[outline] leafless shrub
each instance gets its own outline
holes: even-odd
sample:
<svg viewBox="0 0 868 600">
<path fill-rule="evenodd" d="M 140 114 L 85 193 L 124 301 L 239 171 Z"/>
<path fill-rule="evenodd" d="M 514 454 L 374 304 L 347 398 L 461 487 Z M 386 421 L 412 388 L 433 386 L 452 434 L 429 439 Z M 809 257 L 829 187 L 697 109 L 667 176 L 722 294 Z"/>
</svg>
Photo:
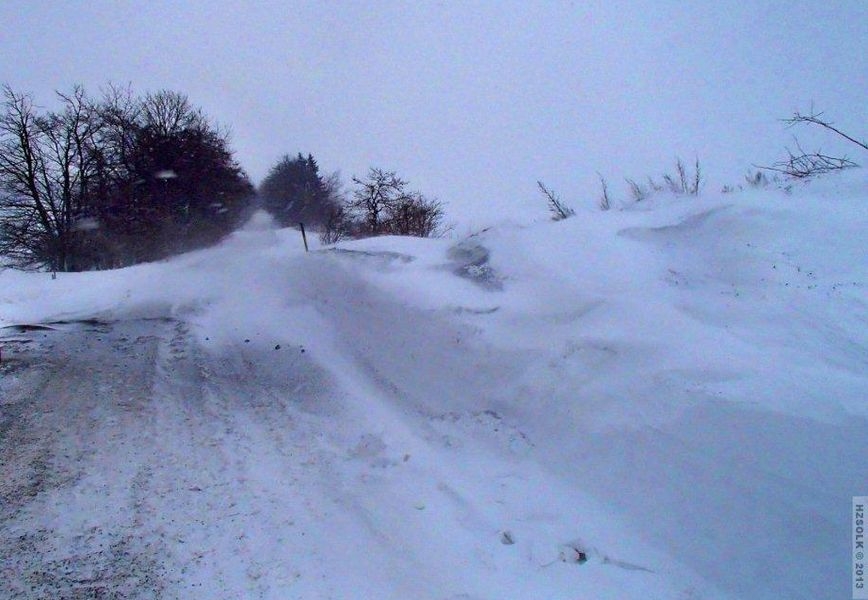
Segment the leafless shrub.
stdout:
<svg viewBox="0 0 868 600">
<path fill-rule="evenodd" d="M 601 188 L 601 195 L 599 203 L 601 210 L 606 211 L 611 208 L 611 202 L 609 194 L 608 187 L 607 183 L 604 177 L 599 173 L 597 173 L 600 180 Z"/>
<path fill-rule="evenodd" d="M 776 175 L 772 179 L 761 169 L 756 171 L 748 171 L 744 176 L 744 181 L 748 188 L 761 189 L 768 187 L 773 181 L 778 183 L 779 179 Z M 727 184 L 722 187 L 722 193 L 731 193 L 744 190 L 745 186 L 741 184 L 737 185 L 731 185 Z"/>
<path fill-rule="evenodd" d="M 688 171 L 682 160 L 678 158 L 676 164 L 676 175 L 666 174 L 663 175 L 663 180 L 666 186 L 672 193 L 680 195 L 698 195 L 702 181 L 701 168 L 698 158 L 695 160 L 694 172 L 691 176 Z"/>
<path fill-rule="evenodd" d="M 320 242 L 324 245 L 334 244 L 350 236 L 352 223 L 343 206 L 333 206 L 328 213 L 325 222 L 322 226 L 319 235 Z"/>
<path fill-rule="evenodd" d="M 745 174 L 744 179 L 748 186 L 755 188 L 763 188 L 769 186 L 769 179 L 765 173 L 761 170 L 757 170 L 754 172 L 749 172 Z"/>
<path fill-rule="evenodd" d="M 563 203 L 553 190 L 551 190 L 545 186 L 543 182 L 537 181 L 538 186 L 542 193 L 546 198 L 549 210 L 552 216 L 552 220 L 557 221 L 566 219 L 574 215 L 575 211 Z"/>
<path fill-rule="evenodd" d="M 634 179 L 627 178 L 626 181 L 630 189 L 631 195 L 635 202 L 640 202 L 650 197 L 649 189 L 638 183 Z"/>
<path fill-rule="evenodd" d="M 859 165 L 845 157 L 837 157 L 824 154 L 820 151 L 814 152 L 805 152 L 796 140 L 797 153 L 786 147 L 788 157 L 769 166 L 760 166 L 756 168 L 780 173 L 795 178 L 806 178 L 825 173 L 856 167 Z"/>
<path fill-rule="evenodd" d="M 390 209 L 390 215 L 385 224 L 385 231 L 394 235 L 400 235 L 424 237 L 438 237 L 445 232 L 439 231 L 444 212 L 442 203 L 436 199 L 427 198 L 418 192 L 411 192 L 400 197 Z"/>
<path fill-rule="evenodd" d="M 693 173 L 691 173 L 679 157 L 676 163 L 675 174 L 663 174 L 661 182 L 656 182 L 653 177 L 648 176 L 646 184 L 642 184 L 631 178 L 626 178 L 626 182 L 629 186 L 630 194 L 634 201 L 639 202 L 646 200 L 656 193 L 666 191 L 679 195 L 698 195 L 703 183 L 700 162 L 696 159 Z"/>
</svg>

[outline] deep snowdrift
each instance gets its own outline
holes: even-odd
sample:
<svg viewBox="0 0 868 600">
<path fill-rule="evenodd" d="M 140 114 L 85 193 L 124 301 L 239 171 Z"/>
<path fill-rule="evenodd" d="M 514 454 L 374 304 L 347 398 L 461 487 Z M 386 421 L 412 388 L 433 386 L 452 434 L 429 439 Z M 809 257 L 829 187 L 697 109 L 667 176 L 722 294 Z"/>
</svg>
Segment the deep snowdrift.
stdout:
<svg viewBox="0 0 868 600">
<path fill-rule="evenodd" d="M 255 589 L 267 597 L 490 598 L 844 598 L 849 591 L 849 507 L 852 496 L 868 494 L 868 258 L 868 178 L 862 170 L 791 186 L 696 198 L 656 197 L 624 210 L 580 213 L 568 221 L 491 229 L 459 241 L 376 238 L 303 253 L 296 232 L 271 229 L 262 214 L 219 247 L 166 261 L 112 272 L 57 275 L 0 272 L 0 326 L 89 317 L 120 319 L 166 305 L 190 326 L 204 352 L 217 353 L 242 339 L 264 349 L 280 344 L 302 347 L 342 391 L 340 406 L 311 407 L 306 427 L 331 453 L 316 477 L 329 517 L 312 518 L 312 540 L 262 546 L 297 558 L 315 549 L 328 574 L 322 582 L 304 578 Z M 202 598 L 251 593 L 241 577 L 205 590 Z M 279 378 L 282 358 L 261 368 Z M 7 376 L 0 393 L 22 382 Z"/>
</svg>

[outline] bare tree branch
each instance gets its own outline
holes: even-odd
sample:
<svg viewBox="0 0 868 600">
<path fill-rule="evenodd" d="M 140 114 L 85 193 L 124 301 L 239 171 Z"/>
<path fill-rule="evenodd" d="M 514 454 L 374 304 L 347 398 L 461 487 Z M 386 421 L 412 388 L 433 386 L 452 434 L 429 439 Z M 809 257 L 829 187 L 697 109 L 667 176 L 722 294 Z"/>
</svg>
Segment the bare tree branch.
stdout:
<svg viewBox="0 0 868 600">
<path fill-rule="evenodd" d="M 781 120 L 789 127 L 802 123 L 814 124 L 831 131 L 866 150 L 868 150 L 868 144 L 864 141 L 860 141 L 854 138 L 835 127 L 832 123 L 821 118 L 824 114 L 821 112 L 815 112 L 812 107 L 811 113 L 804 115 L 797 111 L 791 118 Z"/>
</svg>

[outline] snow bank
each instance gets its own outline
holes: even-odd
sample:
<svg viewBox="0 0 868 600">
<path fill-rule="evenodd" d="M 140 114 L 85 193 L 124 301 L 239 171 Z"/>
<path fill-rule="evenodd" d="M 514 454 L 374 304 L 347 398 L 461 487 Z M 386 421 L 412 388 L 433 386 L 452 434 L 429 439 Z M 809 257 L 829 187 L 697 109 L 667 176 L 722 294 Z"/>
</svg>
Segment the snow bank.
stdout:
<svg viewBox="0 0 868 600">
<path fill-rule="evenodd" d="M 406 305 L 447 316 L 465 325 L 472 356 L 513 355 L 501 369 L 476 378 L 445 357 L 431 356 L 425 367 L 463 382 L 442 395 L 413 394 L 421 378 L 409 365 L 400 375 L 408 396 L 422 397 L 431 411 L 459 396 L 469 411 L 494 407 L 506 422 L 516 424 L 535 446 L 529 455 L 571 490 L 580 490 L 624 519 L 633 536 L 661 549 L 720 590 L 744 598 L 811 598 L 846 595 L 849 567 L 846 549 L 849 502 L 868 482 L 868 326 L 868 262 L 863 244 L 868 226 L 868 178 L 862 171 L 791 186 L 692 198 L 660 197 L 630 210 L 583 214 L 566 221 L 490 230 L 462 241 L 457 252 L 442 242 L 371 240 L 342 246 L 347 251 L 400 252 L 403 258 L 376 265 L 355 261 L 368 281 Z M 479 264 L 456 265 L 459 257 L 484 258 Z M 556 500 L 535 487 L 532 494 Z"/>
</svg>

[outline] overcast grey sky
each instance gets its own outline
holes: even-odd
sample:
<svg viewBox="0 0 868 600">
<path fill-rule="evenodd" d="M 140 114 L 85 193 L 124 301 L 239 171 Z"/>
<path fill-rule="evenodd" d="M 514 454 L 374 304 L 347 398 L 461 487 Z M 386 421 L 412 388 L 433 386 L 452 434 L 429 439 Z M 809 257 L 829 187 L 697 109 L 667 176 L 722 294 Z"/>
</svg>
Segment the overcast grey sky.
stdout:
<svg viewBox="0 0 868 600">
<path fill-rule="evenodd" d="M 701 159 L 712 187 L 739 180 L 751 163 L 769 163 L 780 157 L 792 134 L 776 120 L 813 104 L 844 128 L 865 137 L 868 127 L 868 0 L 713 0 L 401 2 L 371 0 L 364 2 L 33 1 L 7 0 L 0 7 L 0 80 L 48 105 L 53 91 L 81 83 L 94 93 L 107 82 L 130 83 L 137 92 L 170 89 L 184 92 L 214 120 L 231 127 L 236 155 L 256 183 L 283 153 L 312 152 L 326 172 L 340 169 L 346 180 L 373 165 L 396 170 L 422 191 L 444 200 L 460 231 L 504 218 L 522 221 L 545 214 L 534 185 L 540 178 L 576 206 L 592 206 L 598 191 L 596 171 L 607 177 L 616 196 L 627 196 L 623 177 L 643 178 L 670 168 L 676 156 Z M 804 146 L 847 150 L 833 138 L 799 129 Z"/>
</svg>

